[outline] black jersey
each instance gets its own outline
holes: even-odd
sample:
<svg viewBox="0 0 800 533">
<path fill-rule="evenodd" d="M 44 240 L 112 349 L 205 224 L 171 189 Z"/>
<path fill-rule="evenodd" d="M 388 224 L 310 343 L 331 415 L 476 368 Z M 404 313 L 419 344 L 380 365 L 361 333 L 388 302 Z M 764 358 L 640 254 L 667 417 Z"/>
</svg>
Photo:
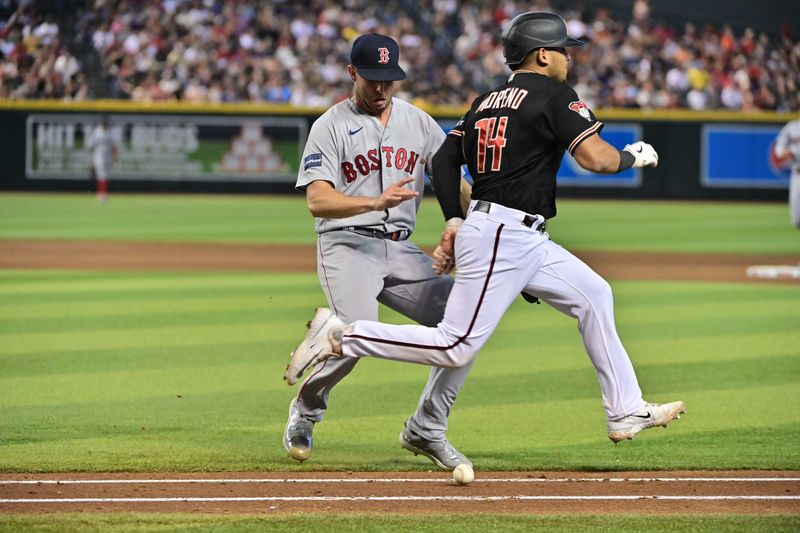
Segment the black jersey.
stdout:
<svg viewBox="0 0 800 533">
<path fill-rule="evenodd" d="M 556 175 L 565 151 L 572 153 L 582 141 L 601 130 L 603 126 L 570 86 L 540 74 L 526 71 L 519 71 L 512 74 L 506 83 L 476 99 L 467 113 L 447 137 L 461 137 L 463 158 L 474 181 L 472 198 L 497 203 L 529 213 L 551 218 L 556 215 Z"/>
</svg>

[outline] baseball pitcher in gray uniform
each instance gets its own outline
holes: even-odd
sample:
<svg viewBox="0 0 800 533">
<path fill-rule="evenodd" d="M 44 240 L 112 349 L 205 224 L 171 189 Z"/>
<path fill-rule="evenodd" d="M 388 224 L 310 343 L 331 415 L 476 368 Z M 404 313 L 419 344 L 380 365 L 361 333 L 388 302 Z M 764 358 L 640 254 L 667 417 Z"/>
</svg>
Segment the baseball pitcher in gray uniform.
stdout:
<svg viewBox="0 0 800 533">
<path fill-rule="evenodd" d="M 404 101 L 393 97 L 395 81 L 406 78 L 398 64 L 399 46 L 392 38 L 377 34 L 360 35 L 353 43 L 348 71 L 354 83 L 354 96 L 330 108 L 312 126 L 304 152 L 296 186 L 306 193 L 308 208 L 316 218 L 318 277 L 331 309 L 345 320 L 378 320 L 378 301 L 423 325 L 434 326 L 440 322 L 453 282 L 451 277 L 436 275 L 431 259 L 410 241 L 424 186 L 424 174 L 430 174 L 431 160 L 446 136 L 440 127 L 427 113 Z M 427 456 L 440 468 L 451 470 L 462 463 L 471 464 L 466 457 L 451 446 L 445 436 L 449 412 L 469 372 L 471 365 L 456 369 L 432 368 L 415 413 L 408 419 L 400 436 L 400 444 L 409 451 Z M 326 360 L 310 374 L 291 403 L 283 443 L 290 457 L 303 462 L 311 455 L 313 425 L 323 419 L 331 389 L 355 368 L 358 358 L 343 358 Z"/>
</svg>

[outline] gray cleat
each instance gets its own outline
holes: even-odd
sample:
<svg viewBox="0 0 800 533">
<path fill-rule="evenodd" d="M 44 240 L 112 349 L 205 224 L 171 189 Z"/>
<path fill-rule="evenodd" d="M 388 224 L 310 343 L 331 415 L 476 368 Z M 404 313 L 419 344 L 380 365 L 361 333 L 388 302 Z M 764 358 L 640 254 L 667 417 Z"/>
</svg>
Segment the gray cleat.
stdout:
<svg viewBox="0 0 800 533">
<path fill-rule="evenodd" d="M 312 434 L 314 423 L 301 415 L 296 407 L 296 398 L 290 402 L 289 415 L 283 437 L 283 443 L 288 455 L 292 458 L 302 462 L 310 457 L 312 449 Z"/>
<path fill-rule="evenodd" d="M 461 464 L 466 464 L 473 468 L 472 463 L 460 452 L 452 446 L 446 438 L 441 441 L 429 441 L 417 435 L 406 427 L 399 435 L 399 441 L 402 447 L 416 455 L 421 454 L 427 457 L 442 469 L 451 471 Z"/>
</svg>

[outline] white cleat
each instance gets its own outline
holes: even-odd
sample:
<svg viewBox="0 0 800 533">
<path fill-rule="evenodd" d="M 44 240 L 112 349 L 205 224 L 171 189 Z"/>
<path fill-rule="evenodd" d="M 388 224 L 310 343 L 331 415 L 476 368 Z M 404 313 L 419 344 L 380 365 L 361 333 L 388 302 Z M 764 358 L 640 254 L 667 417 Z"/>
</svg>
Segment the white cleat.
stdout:
<svg viewBox="0 0 800 533">
<path fill-rule="evenodd" d="M 666 427 L 669 422 L 674 419 L 680 418 L 681 414 L 685 413 L 685 406 L 683 401 L 677 401 L 665 404 L 646 403 L 640 410 L 617 421 L 608 421 L 608 437 L 615 443 L 625 440 L 633 439 L 641 430 L 657 426 L 661 426 Z"/>
<path fill-rule="evenodd" d="M 347 325 L 328 308 L 318 308 L 315 316 L 308 324 L 308 332 L 305 338 L 294 352 L 292 352 L 290 361 L 285 372 L 284 379 L 290 386 L 295 384 L 302 375 L 310 368 L 331 357 L 337 357 L 341 355 L 334 352 L 334 336 L 340 337 L 343 329 Z"/>
</svg>

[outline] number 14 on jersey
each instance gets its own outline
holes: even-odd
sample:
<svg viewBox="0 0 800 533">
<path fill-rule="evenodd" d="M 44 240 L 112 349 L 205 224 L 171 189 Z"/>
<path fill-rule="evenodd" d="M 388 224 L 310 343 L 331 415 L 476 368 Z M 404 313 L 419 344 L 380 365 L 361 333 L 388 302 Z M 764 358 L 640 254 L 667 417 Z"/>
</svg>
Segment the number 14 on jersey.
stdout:
<svg viewBox="0 0 800 533">
<path fill-rule="evenodd" d="M 503 148 L 506 146 L 505 132 L 508 119 L 508 116 L 484 118 L 475 122 L 474 128 L 478 131 L 477 163 L 476 165 L 478 173 L 484 173 L 486 170 L 487 149 L 491 148 L 492 154 L 491 171 L 496 172 L 500 170 L 501 166 Z"/>
</svg>

